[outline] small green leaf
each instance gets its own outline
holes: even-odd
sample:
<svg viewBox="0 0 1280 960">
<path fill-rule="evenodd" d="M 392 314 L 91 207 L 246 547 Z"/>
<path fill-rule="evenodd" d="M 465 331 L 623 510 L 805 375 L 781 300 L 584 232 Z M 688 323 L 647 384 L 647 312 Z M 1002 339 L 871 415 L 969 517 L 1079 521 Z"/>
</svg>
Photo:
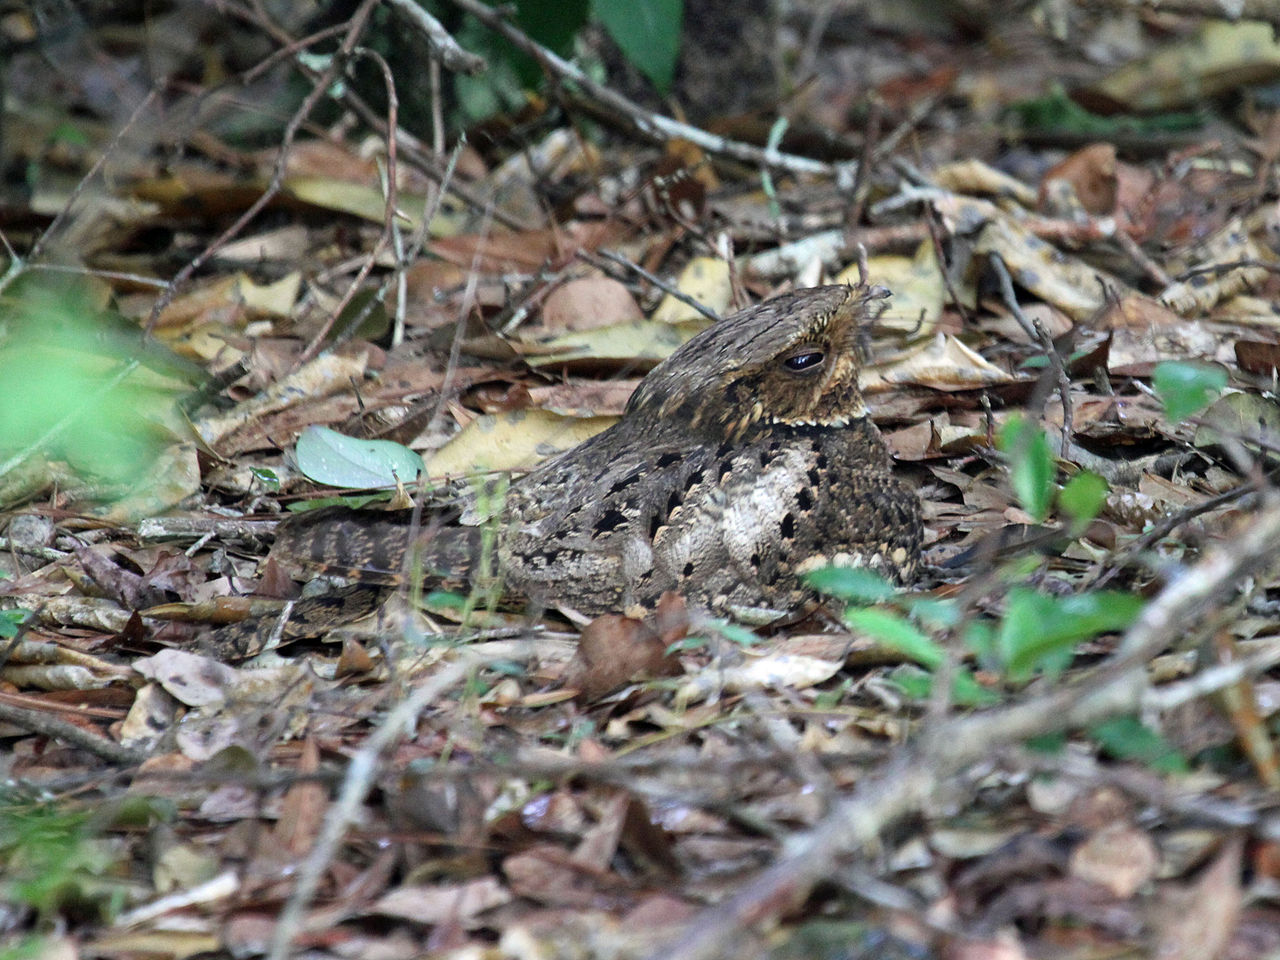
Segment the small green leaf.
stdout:
<svg viewBox="0 0 1280 960">
<path fill-rule="evenodd" d="M 1166 417 L 1172 422 L 1180 421 L 1204 409 L 1214 396 L 1227 385 L 1227 372 L 1221 367 L 1213 364 L 1178 361 L 1166 361 L 1157 365 L 1153 373 L 1152 382 L 1154 388 L 1164 405 Z"/>
<path fill-rule="evenodd" d="M 258 467 L 255 467 L 250 469 L 254 478 L 270 491 L 278 491 L 280 488 L 280 482 L 276 473 L 270 469 Z"/>
<path fill-rule="evenodd" d="M 952 699 L 957 706 L 968 707 L 990 706 L 1000 701 L 998 696 L 977 682 L 969 670 L 960 667 L 953 676 Z M 913 700 L 920 701 L 927 700 L 932 694 L 934 678 L 932 674 L 913 665 L 903 665 L 890 672 L 888 679 L 902 691 L 904 695 Z"/>
<path fill-rule="evenodd" d="M 325 427 L 312 425 L 304 429 L 298 439 L 295 450 L 296 461 L 301 472 L 313 481 L 339 487 L 358 488 L 378 488 L 395 486 L 397 482 L 409 483 L 414 481 L 423 468 L 421 456 L 406 447 L 389 441 L 354 439 Z"/>
<path fill-rule="evenodd" d="M 1005 615 L 996 638 L 995 652 L 1012 681 L 1027 680 L 1037 669 L 1055 673 L 1066 667 L 1072 657 L 1075 644 L 1104 632 L 1123 629 L 1133 622 L 1144 604 L 1140 597 L 1119 591 L 1097 591 L 1060 598 L 1048 596 L 1026 587 L 1015 587 L 1010 591 Z"/>
<path fill-rule="evenodd" d="M 0 611 L 0 639 L 11 639 L 17 635 L 24 621 L 29 617 L 33 616 L 34 612 L 25 608 L 15 608 L 7 610 Z"/>
<path fill-rule="evenodd" d="M 652 81 L 660 94 L 666 95 L 671 87 L 680 46 L 683 22 L 683 0 L 592 0 L 592 10 L 627 58 Z"/>
<path fill-rule="evenodd" d="M 894 586 L 884 577 L 870 569 L 835 566 L 827 566 L 813 571 L 805 575 L 806 582 L 820 592 L 846 601 L 872 604 L 889 599 L 896 593 Z"/>
<path fill-rule="evenodd" d="M 956 602 L 950 599 L 939 599 L 927 596 L 917 597 L 904 596 L 901 600 L 902 606 L 909 612 L 911 616 L 926 626 L 934 629 L 941 630 L 955 626 L 960 622 L 961 612 Z"/>
<path fill-rule="evenodd" d="M 431 591 L 423 597 L 423 605 L 429 609 L 447 610 L 454 611 L 461 610 L 465 607 L 467 598 L 460 593 L 449 591 Z"/>
<path fill-rule="evenodd" d="M 1026 748 L 1034 752 L 1049 755 L 1055 755 L 1061 753 L 1067 744 L 1067 736 L 1061 732 L 1055 732 L 1032 737 L 1025 741 Z"/>
<path fill-rule="evenodd" d="M 1007 421 L 1000 433 L 999 448 L 1008 456 L 1010 463 L 1010 483 L 1019 502 L 1038 524 L 1047 515 L 1052 494 L 1055 465 L 1047 437 L 1042 429 L 1021 416 L 1014 416 Z"/>
<path fill-rule="evenodd" d="M 715 619 L 705 621 L 703 625 L 730 641 L 745 647 L 749 647 L 759 643 L 760 639 L 752 630 L 739 624 L 724 620 Z"/>
<path fill-rule="evenodd" d="M 1083 471 L 1071 479 L 1060 491 L 1058 499 L 1059 509 L 1071 518 L 1071 534 L 1078 536 L 1098 514 L 1105 504 L 1109 486 L 1105 478 L 1089 471 Z"/>
<path fill-rule="evenodd" d="M 1158 771 L 1170 773 L 1186 773 L 1189 769 L 1189 764 L 1179 751 L 1170 744 L 1157 732 L 1143 725 L 1136 716 L 1128 715 L 1111 719 L 1095 725 L 1090 729 L 1090 733 L 1106 752 L 1117 758 L 1137 760 Z"/>
<path fill-rule="evenodd" d="M 941 646 L 904 618 L 896 613 L 876 608 L 853 608 L 845 612 L 845 620 L 849 626 L 870 636 L 883 645 L 928 668 L 935 668 L 943 662 L 945 654 Z"/>
</svg>

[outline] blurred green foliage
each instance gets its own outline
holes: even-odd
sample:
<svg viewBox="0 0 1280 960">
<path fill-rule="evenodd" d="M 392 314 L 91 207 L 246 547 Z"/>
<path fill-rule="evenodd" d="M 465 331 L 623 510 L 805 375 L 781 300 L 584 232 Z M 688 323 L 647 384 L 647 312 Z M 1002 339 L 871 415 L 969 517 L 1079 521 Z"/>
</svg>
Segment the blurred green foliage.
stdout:
<svg viewBox="0 0 1280 960">
<path fill-rule="evenodd" d="M 204 375 L 157 344 L 145 342 L 137 326 L 96 306 L 87 283 L 60 277 L 56 282 L 29 274 L 10 285 L 0 300 L 0 397 L 4 408 L 0 421 L 0 467 L 38 456 L 65 462 L 81 477 L 109 484 L 128 484 L 145 474 L 163 448 L 186 430 L 175 403 Z"/>
</svg>

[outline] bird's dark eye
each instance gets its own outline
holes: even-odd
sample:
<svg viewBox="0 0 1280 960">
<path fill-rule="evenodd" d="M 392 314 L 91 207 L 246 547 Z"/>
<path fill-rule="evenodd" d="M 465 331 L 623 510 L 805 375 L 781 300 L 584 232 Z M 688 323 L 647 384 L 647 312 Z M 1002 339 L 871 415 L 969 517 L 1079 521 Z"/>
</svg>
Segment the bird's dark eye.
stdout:
<svg viewBox="0 0 1280 960">
<path fill-rule="evenodd" d="M 824 352 L 816 347 L 806 347 L 798 350 L 783 359 L 782 363 L 785 368 L 792 373 L 805 374 L 813 373 L 820 368 L 824 360 Z"/>
</svg>

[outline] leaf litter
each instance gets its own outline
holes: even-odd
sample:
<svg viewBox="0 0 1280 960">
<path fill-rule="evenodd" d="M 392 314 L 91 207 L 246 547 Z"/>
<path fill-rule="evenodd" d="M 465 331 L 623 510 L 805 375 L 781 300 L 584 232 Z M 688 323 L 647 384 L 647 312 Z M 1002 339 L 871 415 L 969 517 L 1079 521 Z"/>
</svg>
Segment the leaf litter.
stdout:
<svg viewBox="0 0 1280 960">
<path fill-rule="evenodd" d="M 227 128 L 140 129 L 136 142 L 84 125 L 113 168 L 75 206 L 61 181 L 92 163 L 33 118 L 89 104 L 99 59 L 61 105 L 20 86 L 14 147 L 37 187 L 5 213 L 8 242 L 29 252 L 50 215 L 70 211 L 27 261 L 0 328 L 7 428 L 0 435 L 5 591 L 1 629 L 0 945 L 37 931 L 39 955 L 264 955 L 282 935 L 313 956 L 676 956 L 803 955 L 1024 956 L 1149 951 L 1172 957 L 1265 956 L 1280 948 L 1275 817 L 1277 675 L 1275 552 L 1248 553 L 1248 530 L 1269 530 L 1277 438 L 1276 108 L 1249 84 L 1276 76 L 1269 27 L 1126 11 L 1105 25 L 1070 4 L 1075 60 L 1033 29 L 1034 56 L 1018 55 L 993 23 L 975 35 L 885 26 L 874 53 L 835 19 L 818 30 L 815 89 L 859 90 L 858 102 L 798 90 L 792 124 L 817 120 L 828 141 L 783 137 L 769 176 L 692 139 L 583 132 L 542 100 L 528 101 L 522 135 L 478 134 L 451 159 L 418 146 L 395 156 L 351 125 L 289 147 L 271 205 L 162 303 L 157 292 L 272 184 L 282 147 L 247 150 Z M 712 320 L 789 286 L 857 280 L 860 242 L 869 278 L 894 290 L 893 306 L 869 334 L 864 390 L 897 460 L 924 497 L 930 572 L 901 595 L 833 578 L 829 603 L 800 622 L 753 628 L 692 618 L 679 599 L 578 624 L 496 608 L 488 597 L 401 595 L 312 641 L 275 640 L 248 664 L 210 654 L 211 626 L 244 616 L 279 625 L 305 590 L 265 554 L 271 523 L 293 507 L 385 486 L 406 498 L 421 463 L 424 490 L 448 500 L 478 471 L 520 471 L 608 426 L 643 373 Z M 32 295 L 56 306 L 66 289 L 91 332 L 30 352 Z M 1089 693 L 1135 665 L 1142 697 L 1091 712 Z M 343 433 L 341 473 L 319 472 L 306 447 L 317 425 Z M 876 83 L 839 77 L 852 52 L 885 59 Z M 1081 696 L 1029 725 L 1018 719 L 1074 684 Z M 913 43 L 947 66 L 929 75 L 910 65 Z M 215 21 L 213 57 L 232 57 L 231 31 Z M 992 724 L 980 750 L 967 745 L 965 721 Z M 1191 582 L 1214 583 L 1213 594 L 1179 607 Z M 169 109 L 194 106 L 195 90 L 169 90 Z M 1162 610 L 1184 611 L 1143 646 Z M 30 870 L 61 862 L 44 886 Z M 972 50 L 1004 51 L 976 68 Z M 60 402 L 38 401 L 43 377 Z"/>
</svg>

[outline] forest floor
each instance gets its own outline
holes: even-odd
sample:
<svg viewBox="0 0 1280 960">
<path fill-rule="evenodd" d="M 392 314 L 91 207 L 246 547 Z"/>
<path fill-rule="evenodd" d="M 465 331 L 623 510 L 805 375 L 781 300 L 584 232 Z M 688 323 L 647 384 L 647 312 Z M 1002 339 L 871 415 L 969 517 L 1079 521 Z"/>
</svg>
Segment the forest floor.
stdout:
<svg viewBox="0 0 1280 960">
<path fill-rule="evenodd" d="M 140 22 L 97 2 L 62 27 L 15 12 L 0 20 L 7 44 L 2 234 L 9 253 L 0 324 L 0 958 L 372 957 L 1073 957 L 1254 958 L 1280 954 L 1280 516 L 1278 372 L 1280 368 L 1280 45 L 1269 26 L 1115 4 L 1046 4 L 1003 20 L 979 2 L 869 23 L 840 3 L 794 11 L 780 29 L 785 97 L 746 113 L 658 99 L 544 56 L 545 92 L 456 134 L 467 93 L 454 71 L 403 54 L 424 44 L 411 23 L 368 1 L 341 22 L 261 21 L 258 7 L 177 1 Z M 800 621 L 755 627 L 711 618 L 671 597 L 642 617 L 571 618 L 496 605 L 494 594 L 396 589 L 374 612 L 296 639 L 286 625 L 302 588 L 286 556 L 267 556 L 277 522 L 323 503 L 377 510 L 467 490 L 467 477 L 521 472 L 614 423 L 644 372 L 718 317 L 794 288 L 858 280 L 862 270 L 894 296 L 868 335 L 863 389 L 901 477 L 920 493 L 925 518 L 925 569 L 901 591 L 859 575 L 830 574 L 825 605 Z M 234 623 L 261 626 L 251 650 L 218 643 Z"/>
</svg>

